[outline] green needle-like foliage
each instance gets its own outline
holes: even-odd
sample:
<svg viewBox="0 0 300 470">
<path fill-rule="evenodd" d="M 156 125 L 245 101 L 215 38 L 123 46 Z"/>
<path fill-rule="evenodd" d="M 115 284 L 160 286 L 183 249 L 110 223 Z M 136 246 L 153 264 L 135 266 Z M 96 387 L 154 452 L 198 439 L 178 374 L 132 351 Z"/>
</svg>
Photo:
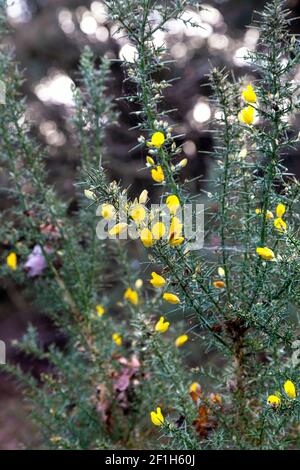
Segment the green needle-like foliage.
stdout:
<svg viewBox="0 0 300 470">
<path fill-rule="evenodd" d="M 80 66 L 80 84 L 74 91 L 75 108 L 72 122 L 82 160 L 76 182 L 79 209 L 72 216 L 49 183 L 43 161 L 45 153 L 30 135 L 30 123 L 25 119 L 26 103 L 19 91 L 23 79 L 7 46 L 2 46 L 0 52 L 0 76 L 6 87 L 6 103 L 0 114 L 0 157 L 9 178 L 8 186 L 0 189 L 11 199 L 11 206 L 1 217 L 0 235 L 12 249 L 4 254 L 1 272 L 4 279 L 26 286 L 28 298 L 35 301 L 41 311 L 50 317 L 63 336 L 62 346 L 42 347 L 36 329 L 31 326 L 16 347 L 25 353 L 48 363 L 47 369 L 38 380 L 11 363 L 5 367 L 22 385 L 43 438 L 44 448 L 80 449 L 129 448 L 210 449 L 299 449 L 299 340 L 299 236 L 298 221 L 299 183 L 285 166 L 285 154 L 299 144 L 292 125 L 299 108 L 299 85 L 295 78 L 300 56 L 298 41 L 288 33 L 291 17 L 281 0 L 271 0 L 262 12 L 255 14 L 259 37 L 257 48 L 247 58 L 256 77 L 254 82 L 234 80 L 229 72 L 212 68 L 210 79 L 215 119 L 213 123 L 215 145 L 212 157 L 214 168 L 205 201 L 202 195 L 190 195 L 188 182 L 182 182 L 181 171 L 187 162 L 171 123 L 172 113 L 164 107 L 164 91 L 173 83 L 160 79 L 162 70 L 171 66 L 167 48 L 155 45 L 155 33 L 167 31 L 170 19 L 192 24 L 185 11 L 202 7 L 193 1 L 113 0 L 104 2 L 112 19 L 135 48 L 134 60 L 123 64 L 131 95 L 119 97 L 131 105 L 141 135 L 137 143 L 146 156 L 145 170 L 161 188 L 160 202 L 167 203 L 173 218 L 171 227 L 148 225 L 144 216 L 157 217 L 145 192 L 122 208 L 122 200 L 129 192 L 119 183 L 109 180 L 104 167 L 110 153 L 105 144 L 105 130 L 119 119 L 108 89 L 110 62 L 104 58 L 98 67 L 90 48 L 83 51 Z M 130 228 L 136 223 L 138 253 L 144 253 L 140 273 L 133 269 L 131 244 L 121 240 L 101 240 L 98 222 L 106 222 L 123 208 Z M 181 206 L 205 202 L 204 248 L 191 251 L 183 228 L 176 218 L 178 207 L 170 206 L 170 201 Z M 22 267 L 34 246 L 38 246 L 45 266 L 35 279 L 28 277 Z M 191 370 L 184 353 L 189 344 L 199 365 Z M 210 365 L 202 363 L 201 357 L 206 351 L 216 358 Z M 125 227 L 114 225 L 112 232 L 120 235 Z M 3 13 L 1 31 L 5 36 L 5 18 Z M 169 234 L 165 238 L 157 233 L 164 229 Z"/>
</svg>

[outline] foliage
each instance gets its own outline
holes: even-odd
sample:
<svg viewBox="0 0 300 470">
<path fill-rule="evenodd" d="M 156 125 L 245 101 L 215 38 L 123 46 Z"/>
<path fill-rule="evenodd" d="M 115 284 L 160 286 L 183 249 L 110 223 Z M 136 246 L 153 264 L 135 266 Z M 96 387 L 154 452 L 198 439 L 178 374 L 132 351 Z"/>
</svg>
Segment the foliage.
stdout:
<svg viewBox="0 0 300 470">
<path fill-rule="evenodd" d="M 299 107 L 298 84 L 294 78 L 299 59 L 299 44 L 288 32 L 291 19 L 281 0 L 273 0 L 265 8 L 255 26 L 260 30 L 258 49 L 247 57 L 257 78 L 251 85 L 245 80 L 237 83 L 226 71 L 213 69 L 210 78 L 215 109 L 214 131 L 216 144 L 212 158 L 217 166 L 205 202 L 205 247 L 201 250 L 191 250 L 179 214 L 181 207 L 203 201 L 203 196 L 189 194 L 189 181 L 182 181 L 181 172 L 187 162 L 173 128 L 172 113 L 163 108 L 163 93 L 172 83 L 159 79 L 162 68 L 170 67 L 166 48 L 156 45 L 155 34 L 168 28 L 169 20 L 186 21 L 185 9 L 198 8 L 197 1 L 178 0 L 167 3 L 145 0 L 113 0 L 105 2 L 113 20 L 128 37 L 136 51 L 133 62 L 123 62 L 130 94 L 122 97 L 132 107 L 141 135 L 138 144 L 145 156 L 145 170 L 161 188 L 161 201 L 171 216 L 171 226 L 158 219 L 160 210 L 151 208 L 145 191 L 138 200 L 122 202 L 129 192 L 118 183 L 108 181 L 104 167 L 110 151 L 105 145 L 105 129 L 116 123 L 118 117 L 107 91 L 110 62 L 104 58 L 98 68 L 89 48 L 83 52 L 80 66 L 81 84 L 74 92 L 75 102 L 73 124 L 83 162 L 78 171 L 78 210 L 70 215 L 67 204 L 61 201 L 48 183 L 43 161 L 45 152 L 30 135 L 30 124 L 26 119 L 26 103 L 19 93 L 22 77 L 5 45 L 0 52 L 0 65 L 6 88 L 6 104 L 0 115 L 0 136 L 1 158 L 10 178 L 9 186 L 2 189 L 11 199 L 13 207 L 1 216 L 1 239 L 6 240 L 5 258 L 16 251 L 17 261 L 11 256 L 2 270 L 3 277 L 27 286 L 28 294 L 53 321 L 62 333 L 65 345 L 42 348 L 36 331 L 31 325 L 22 340 L 15 345 L 22 351 L 50 364 L 38 380 L 11 364 L 5 367 L 24 384 L 34 418 L 43 434 L 45 447 L 69 449 L 99 448 L 248 449 L 298 448 L 299 397 L 298 363 L 293 355 L 299 333 L 298 310 L 300 295 L 298 278 L 299 266 L 298 213 L 299 183 L 285 168 L 284 153 L 298 144 L 290 124 Z M 123 210 L 126 219 L 110 225 L 110 235 L 121 235 L 128 227 L 135 230 L 140 241 L 104 240 L 99 237 L 99 219 L 106 224 Z M 212 366 L 191 368 L 183 352 L 190 347 L 197 352 L 205 350 L 217 357 Z M 131 256 L 132 243 L 141 253 L 145 246 L 147 262 L 141 264 L 143 281 L 132 267 Z M 41 251 L 33 253 L 38 274 L 31 278 L 21 267 L 36 245 Z M 121 288 L 124 295 L 122 301 L 115 299 Z"/>
</svg>

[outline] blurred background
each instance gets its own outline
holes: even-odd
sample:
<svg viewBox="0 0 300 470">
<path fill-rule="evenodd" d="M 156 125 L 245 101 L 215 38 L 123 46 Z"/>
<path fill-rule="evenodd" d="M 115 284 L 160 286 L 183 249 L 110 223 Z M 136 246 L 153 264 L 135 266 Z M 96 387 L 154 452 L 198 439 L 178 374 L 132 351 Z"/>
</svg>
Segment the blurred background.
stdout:
<svg viewBox="0 0 300 470">
<path fill-rule="evenodd" d="M 9 40 L 15 49 L 16 55 L 26 79 L 23 86 L 23 92 L 28 98 L 28 117 L 32 122 L 32 132 L 39 141 L 47 147 L 47 165 L 50 180 L 56 187 L 59 193 L 70 202 L 70 207 L 76 203 L 74 196 L 74 181 L 80 157 L 68 119 L 72 114 L 72 85 L 78 83 L 78 68 L 80 53 L 86 44 L 90 45 L 99 57 L 106 56 L 112 59 L 125 58 L 129 61 L 135 51 L 126 38 L 116 33 L 117 26 L 108 21 L 106 9 L 101 1 L 75 0 L 10 0 L 7 13 L 11 29 Z M 210 88 L 206 86 L 210 65 L 230 68 L 236 76 L 247 75 L 251 78 L 251 71 L 243 58 L 246 51 L 255 48 L 260 35 L 256 29 L 249 27 L 255 10 L 262 10 L 265 0 L 204 0 L 203 5 L 205 9 L 199 13 L 191 12 L 186 14 L 199 24 L 199 28 L 192 28 L 175 21 L 168 23 L 168 33 L 158 33 L 155 39 L 158 43 L 167 42 L 174 63 L 164 77 L 179 77 L 166 94 L 166 109 L 178 109 L 172 116 L 178 132 L 186 135 L 184 151 L 189 161 L 184 177 L 206 176 L 214 169 L 204 152 L 214 149 L 210 132 L 210 122 L 214 112 L 209 102 Z M 0 339 L 5 341 L 7 346 L 7 360 L 19 360 L 25 368 L 34 368 L 37 373 L 47 365 L 31 363 L 28 358 L 17 356 L 10 344 L 13 339 L 22 336 L 29 321 L 38 327 L 44 345 L 56 340 L 56 334 L 49 321 L 37 312 L 35 306 L 28 304 L 20 288 L 16 289 L 14 285 L 7 284 L 0 288 Z M 134 123 L 128 105 L 123 102 L 116 102 L 120 115 L 120 125 L 111 130 L 107 137 L 109 160 L 103 159 L 112 179 L 121 180 L 124 186 L 132 185 L 136 194 L 151 185 L 148 172 L 140 170 L 144 167 L 144 156 L 138 151 L 129 154 L 129 150 L 136 144 L 137 134 L 127 131 Z M 39 447 L 38 435 L 28 421 L 21 393 L 7 377 L 0 375 L 0 449 L 14 449 L 26 446 Z M 117 98 L 126 91 L 123 81 L 124 73 L 120 63 L 114 62 L 112 66 L 113 79 L 110 83 L 111 93 Z M 296 16 L 300 16 L 300 0 L 291 0 L 286 3 Z M 287 157 L 290 170 L 298 173 L 296 160 L 291 154 Z M 299 20 L 292 23 L 293 33 L 300 32 Z M 202 189 L 197 182 L 191 190 L 198 192 Z M 0 201 L 0 208 L 5 207 L 5 201 Z"/>
</svg>

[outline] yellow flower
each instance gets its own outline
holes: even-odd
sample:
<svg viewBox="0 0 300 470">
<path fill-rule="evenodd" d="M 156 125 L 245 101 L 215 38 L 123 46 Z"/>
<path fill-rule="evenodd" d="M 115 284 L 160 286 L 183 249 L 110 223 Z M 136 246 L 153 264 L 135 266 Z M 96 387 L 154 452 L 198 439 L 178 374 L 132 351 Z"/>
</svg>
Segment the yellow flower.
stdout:
<svg viewBox="0 0 300 470">
<path fill-rule="evenodd" d="M 160 165 L 151 170 L 151 174 L 152 178 L 155 182 L 160 183 L 164 182 L 165 178 L 163 170 L 161 166 Z"/>
<path fill-rule="evenodd" d="M 200 390 L 201 392 L 201 387 L 199 383 L 195 382 L 194 382 L 190 385 L 189 389 L 189 393 L 199 393 Z"/>
<path fill-rule="evenodd" d="M 284 204 L 280 203 L 279 203 L 276 208 L 276 214 L 278 218 L 280 218 L 285 214 L 286 210 L 286 208 Z"/>
<path fill-rule="evenodd" d="M 253 87 L 251 85 L 247 85 L 246 89 L 242 91 L 242 96 L 244 99 L 246 101 L 250 103 L 254 103 L 257 101 L 257 97 L 255 92 L 254 91 Z"/>
<path fill-rule="evenodd" d="M 216 288 L 224 288 L 225 286 L 225 282 L 220 280 L 219 281 L 215 281 L 213 282 L 213 286 Z"/>
<path fill-rule="evenodd" d="M 191 397 L 194 402 L 197 402 L 198 400 L 202 395 L 202 389 L 199 383 L 195 382 L 191 384 L 189 388 L 189 393 Z"/>
<path fill-rule="evenodd" d="M 281 233 L 286 231 L 287 229 L 287 225 L 285 221 L 281 218 L 276 218 L 274 221 L 274 227 Z"/>
<path fill-rule="evenodd" d="M 178 217 L 173 217 L 171 222 L 170 229 L 170 238 L 172 233 L 174 234 L 173 236 L 174 238 L 178 238 L 182 233 L 183 225 Z"/>
<path fill-rule="evenodd" d="M 124 294 L 124 299 L 127 300 L 134 305 L 138 305 L 138 295 L 137 291 L 134 290 L 130 288 L 127 288 Z"/>
<path fill-rule="evenodd" d="M 143 205 L 141 204 L 136 204 L 138 205 L 134 205 L 130 210 L 130 215 L 133 220 L 138 223 L 142 222 L 145 219 L 146 215 L 146 211 Z"/>
<path fill-rule="evenodd" d="M 122 337 L 119 335 L 121 334 L 115 333 L 112 334 L 112 339 L 115 343 L 117 346 L 121 346 L 122 344 Z"/>
<path fill-rule="evenodd" d="M 182 235 L 182 231 L 183 225 L 179 219 L 180 218 L 174 217 L 173 216 L 172 221 L 170 226 L 169 239 L 169 244 L 172 246 L 176 246 L 182 244 L 184 240 L 184 237 L 180 236 Z"/>
<path fill-rule="evenodd" d="M 126 223 L 118 223 L 109 230 L 109 235 L 114 236 L 114 235 L 118 235 L 125 230 L 128 226 L 128 224 Z"/>
<path fill-rule="evenodd" d="M 268 405 L 269 405 L 275 408 L 279 406 L 281 404 L 281 400 L 280 397 L 279 397 L 275 395 L 269 395 L 267 399 L 267 401 Z"/>
<path fill-rule="evenodd" d="M 151 142 L 152 146 L 159 148 L 163 145 L 165 141 L 165 137 L 163 133 L 161 132 L 156 132 L 152 135 Z"/>
<path fill-rule="evenodd" d="M 12 252 L 7 256 L 6 261 L 7 265 L 11 270 L 15 271 L 17 268 L 17 256 L 15 252 Z"/>
<path fill-rule="evenodd" d="M 176 339 L 175 344 L 176 347 L 180 347 L 184 345 L 188 340 L 188 336 L 186 335 L 182 335 L 180 336 Z"/>
<path fill-rule="evenodd" d="M 106 311 L 106 310 L 102 305 L 98 304 L 97 306 L 96 304 L 96 310 L 99 317 L 102 317 Z"/>
<path fill-rule="evenodd" d="M 153 272 L 151 273 L 152 279 L 151 278 L 150 282 L 153 286 L 153 287 L 157 288 L 161 288 L 162 287 L 166 284 L 166 280 L 161 276 L 156 273 L 157 272 Z"/>
<path fill-rule="evenodd" d="M 105 203 L 102 205 L 101 212 L 102 217 L 108 220 L 109 220 L 115 217 L 116 212 L 114 206 L 111 204 Z"/>
<path fill-rule="evenodd" d="M 165 234 L 166 233 L 166 229 L 165 225 L 161 222 L 158 222 L 154 224 L 152 230 L 152 234 L 154 239 L 157 240 L 161 239 Z"/>
<path fill-rule="evenodd" d="M 94 192 L 90 190 L 85 189 L 87 190 L 84 190 L 84 193 L 85 197 L 91 200 L 95 200 L 96 198 L 96 196 Z"/>
<path fill-rule="evenodd" d="M 265 247 L 258 247 L 257 249 L 256 247 L 256 252 L 259 256 L 265 260 L 270 261 L 274 259 L 275 259 L 275 255 L 273 251 L 269 248 Z"/>
<path fill-rule="evenodd" d="M 255 117 L 255 111 L 253 107 L 251 106 L 249 106 L 241 110 L 238 116 L 239 120 L 243 123 L 249 125 L 249 126 L 253 124 Z"/>
<path fill-rule="evenodd" d="M 266 219 L 269 220 L 274 218 L 274 217 L 273 213 L 269 210 L 267 210 L 266 213 Z M 258 208 L 255 211 L 257 215 L 261 214 L 262 213 L 262 209 Z"/>
<path fill-rule="evenodd" d="M 172 304 L 179 304 L 180 302 L 180 300 L 178 296 L 174 294 L 166 292 L 166 293 L 163 294 L 163 299 Z"/>
<path fill-rule="evenodd" d="M 153 411 L 150 414 L 150 415 L 152 423 L 156 426 L 161 426 L 163 425 L 165 420 L 160 407 L 158 407 L 156 411 L 157 412 Z"/>
<path fill-rule="evenodd" d="M 176 246 L 181 245 L 184 241 L 184 237 L 182 237 L 174 238 L 174 234 L 175 236 L 174 232 L 173 235 L 172 233 L 169 239 L 169 244 L 172 246 Z"/>
<path fill-rule="evenodd" d="M 289 380 L 287 380 L 284 385 L 284 390 L 287 396 L 292 399 L 295 399 L 297 395 L 295 386 L 293 382 Z"/>
<path fill-rule="evenodd" d="M 165 321 L 164 317 L 162 316 L 156 324 L 155 327 L 155 331 L 160 333 L 164 333 L 168 330 L 170 323 Z"/>
<path fill-rule="evenodd" d="M 153 244 L 153 237 L 151 232 L 148 228 L 144 228 L 141 232 L 140 234 L 140 238 L 144 246 L 147 248 L 151 247 Z"/>
<path fill-rule="evenodd" d="M 180 206 L 180 202 L 177 196 L 175 195 L 171 195 L 167 197 L 166 204 L 169 210 L 172 215 L 176 215 L 175 214 Z"/>
<path fill-rule="evenodd" d="M 139 197 L 139 203 L 142 204 L 146 204 L 146 203 L 148 199 L 148 192 L 145 188 L 145 190 L 143 190 Z"/>
</svg>

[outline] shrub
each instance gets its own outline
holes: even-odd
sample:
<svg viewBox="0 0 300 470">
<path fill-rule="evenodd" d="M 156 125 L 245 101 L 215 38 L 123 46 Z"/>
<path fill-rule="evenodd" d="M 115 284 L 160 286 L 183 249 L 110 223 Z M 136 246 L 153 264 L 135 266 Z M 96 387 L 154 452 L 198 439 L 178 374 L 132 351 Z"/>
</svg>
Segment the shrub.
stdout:
<svg viewBox="0 0 300 470">
<path fill-rule="evenodd" d="M 206 195 L 192 195 L 181 173 L 187 162 L 173 127 L 172 114 L 164 109 L 163 94 L 171 82 L 160 80 L 160 71 L 169 65 L 166 47 L 156 46 L 155 34 L 166 29 L 170 19 L 193 23 L 184 12 L 189 8 L 197 8 L 197 1 L 179 0 L 163 3 L 144 0 L 112 0 L 106 2 L 110 15 L 130 41 L 136 52 L 132 61 L 123 63 L 132 94 L 121 97 L 132 107 L 141 136 L 137 143 L 145 157 L 145 170 L 160 189 L 160 206 L 151 208 L 147 192 L 143 191 L 138 199 L 130 200 L 127 189 L 107 177 L 105 166 L 110 150 L 104 146 L 106 129 L 119 119 L 112 98 L 108 95 L 107 84 L 110 79 L 110 62 L 104 58 L 98 68 L 91 50 L 84 49 L 80 63 L 81 84 L 74 90 L 75 108 L 72 121 L 82 160 L 77 182 L 79 209 L 70 216 L 66 202 L 61 201 L 48 182 L 43 162 L 45 153 L 30 135 L 30 123 L 25 119 L 26 103 L 20 95 L 22 77 L 7 46 L 1 48 L 0 65 L 6 88 L 6 105 L 0 109 L 1 158 L 9 176 L 9 185 L 2 190 L 11 198 L 14 207 L 2 214 L 1 235 L 12 248 L 4 253 L 3 275 L 26 287 L 28 295 L 62 332 L 65 346 L 41 347 L 37 330 L 31 326 L 16 347 L 25 353 L 48 362 L 49 366 L 39 379 L 11 364 L 5 366 L 22 384 L 47 448 L 78 449 L 92 448 L 253 449 L 298 447 L 299 388 L 297 352 L 299 291 L 299 263 L 298 214 L 299 182 L 285 168 L 284 155 L 298 144 L 291 124 L 299 107 L 298 88 L 295 72 L 299 63 L 298 41 L 289 34 L 290 15 L 280 0 L 271 0 L 255 22 L 260 34 L 258 49 L 247 56 L 256 75 L 255 81 L 235 80 L 227 71 L 212 69 L 210 79 L 215 110 L 214 129 L 216 145 L 212 157 L 216 167 Z M 181 209 L 194 206 L 198 223 L 202 221 L 202 203 L 205 207 L 205 247 L 196 250 L 188 236 L 188 211 L 180 218 Z M 184 351 L 192 351 L 199 357 L 205 350 L 215 356 L 213 364 L 191 367 Z M 132 267 L 132 244 L 142 255 L 141 276 Z M 138 241 L 123 240 L 128 230 Z M 103 239 L 108 226 L 110 236 L 121 240 Z M 197 226 L 200 241 L 203 227 Z M 5 19 L 2 14 L 3 35 Z"/>
</svg>

